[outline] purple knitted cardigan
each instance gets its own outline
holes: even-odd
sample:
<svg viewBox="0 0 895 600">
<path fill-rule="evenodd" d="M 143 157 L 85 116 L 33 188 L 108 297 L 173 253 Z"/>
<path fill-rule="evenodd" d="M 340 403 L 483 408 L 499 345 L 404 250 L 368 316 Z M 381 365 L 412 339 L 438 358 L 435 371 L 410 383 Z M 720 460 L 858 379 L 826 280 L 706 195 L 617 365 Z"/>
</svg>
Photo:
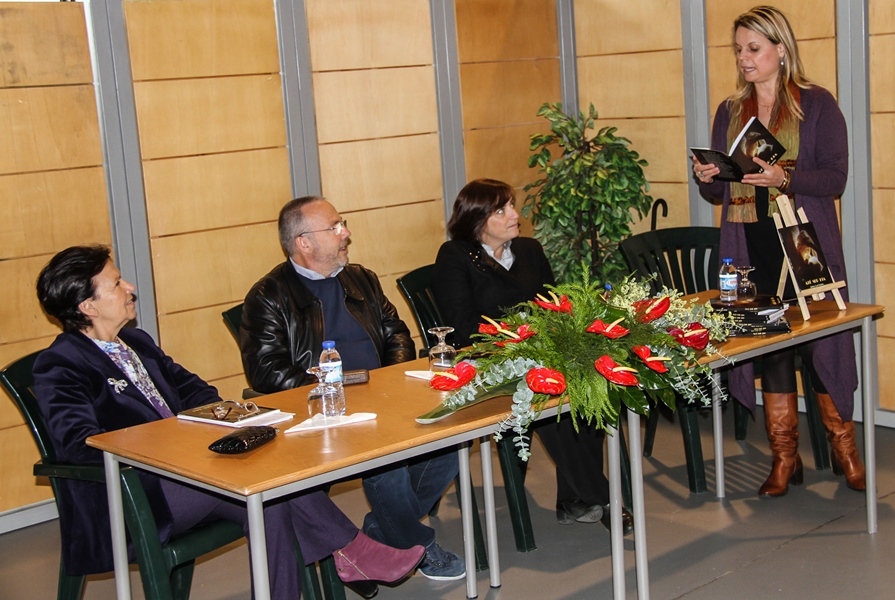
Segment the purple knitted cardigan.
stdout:
<svg viewBox="0 0 895 600">
<path fill-rule="evenodd" d="M 837 280 L 846 280 L 845 264 L 834 198 L 844 191 L 848 173 L 847 127 L 844 118 L 833 96 L 825 89 L 815 86 L 801 91 L 800 103 L 805 117 L 799 128 L 799 150 L 797 166 L 792 172 L 788 195 L 795 200 L 795 208 L 802 207 L 813 224 L 833 276 Z M 821 381 L 831 396 L 843 420 L 848 421 L 852 419 L 857 378 L 854 343 L 852 332 L 844 332 L 809 343 L 814 350 L 814 366 Z M 716 181 L 710 184 L 700 184 L 700 194 L 709 199 L 723 199 L 721 222 L 721 257 L 733 257 L 735 264 L 749 264 L 743 224 L 727 222 L 727 213 L 730 200 L 730 186 L 727 182 Z M 730 391 L 735 399 L 754 412 L 756 403 L 753 367 L 751 360 L 733 366 L 729 376 Z M 727 133 L 730 117 L 726 100 L 717 109 L 712 132 L 712 148 L 727 151 Z M 848 299 L 846 287 L 842 291 L 844 299 Z"/>
</svg>

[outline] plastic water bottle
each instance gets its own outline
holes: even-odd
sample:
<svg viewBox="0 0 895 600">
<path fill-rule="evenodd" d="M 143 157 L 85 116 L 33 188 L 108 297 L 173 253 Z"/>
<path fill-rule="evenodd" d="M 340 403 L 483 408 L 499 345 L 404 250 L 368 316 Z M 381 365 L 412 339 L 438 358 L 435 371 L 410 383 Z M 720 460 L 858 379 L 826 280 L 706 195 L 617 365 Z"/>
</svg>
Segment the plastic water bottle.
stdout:
<svg viewBox="0 0 895 600">
<path fill-rule="evenodd" d="M 344 415 L 346 411 L 346 406 L 343 382 L 342 362 L 341 357 L 335 346 L 335 342 L 331 340 L 327 340 L 323 342 L 323 349 L 320 356 L 319 366 L 325 374 L 324 380 L 326 384 L 333 386 L 338 392 L 338 397 L 332 409 L 332 414 L 326 414 L 327 417 Z"/>
<path fill-rule="evenodd" d="M 738 274 L 731 258 L 724 258 L 719 273 L 720 300 L 724 303 L 733 303 L 737 301 Z"/>
</svg>

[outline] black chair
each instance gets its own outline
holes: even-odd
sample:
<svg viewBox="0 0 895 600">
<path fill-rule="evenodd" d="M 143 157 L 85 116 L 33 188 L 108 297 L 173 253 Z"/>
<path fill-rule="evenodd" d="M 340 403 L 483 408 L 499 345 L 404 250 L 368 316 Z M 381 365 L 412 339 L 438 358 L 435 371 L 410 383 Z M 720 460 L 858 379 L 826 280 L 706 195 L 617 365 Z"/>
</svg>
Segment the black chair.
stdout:
<svg viewBox="0 0 895 600">
<path fill-rule="evenodd" d="M 658 293 L 663 286 L 675 289 L 687 295 L 718 288 L 718 266 L 720 262 L 720 229 L 713 227 L 677 227 L 650 231 L 631 236 L 620 243 L 620 250 L 626 262 L 637 276 L 650 280 L 651 292 Z M 678 407 L 686 457 L 690 491 L 697 493 L 706 491 L 705 471 L 697 417 L 698 407 L 678 399 Z M 808 380 L 807 369 L 801 368 L 816 466 L 821 469 L 830 466 L 823 430 Z M 739 402 L 733 402 L 736 440 L 745 440 L 749 412 Z M 653 410 L 649 416 L 644 442 L 644 456 L 651 456 L 660 410 Z M 820 425 L 819 440 L 817 426 Z"/>
<path fill-rule="evenodd" d="M 411 308 L 421 337 L 422 347 L 419 353 L 419 358 L 426 358 L 430 349 L 437 344 L 437 337 L 427 331 L 431 328 L 439 325 L 444 322 L 437 307 L 431 286 L 435 266 L 434 264 L 421 267 L 409 272 L 396 280 L 399 289 Z"/>
<path fill-rule="evenodd" d="M 121 470 L 121 482 L 125 513 L 125 522 L 137 553 L 137 560 L 146 599 L 188 599 L 196 558 L 240 539 L 245 535 L 240 525 L 227 521 L 215 521 L 195 528 L 164 545 L 160 543 L 157 528 L 144 490 L 135 470 L 127 467 Z M 35 352 L 12 363 L 0 371 L 0 381 L 20 410 L 38 448 L 41 458 L 34 466 L 34 476 L 48 477 L 58 506 L 57 477 L 103 483 L 105 479 L 103 467 L 98 465 L 75 465 L 58 463 L 45 420 L 34 395 L 32 369 L 39 352 Z M 85 577 L 68 575 L 64 564 L 60 561 L 57 595 L 58 600 L 79 600 L 83 592 Z"/>
</svg>

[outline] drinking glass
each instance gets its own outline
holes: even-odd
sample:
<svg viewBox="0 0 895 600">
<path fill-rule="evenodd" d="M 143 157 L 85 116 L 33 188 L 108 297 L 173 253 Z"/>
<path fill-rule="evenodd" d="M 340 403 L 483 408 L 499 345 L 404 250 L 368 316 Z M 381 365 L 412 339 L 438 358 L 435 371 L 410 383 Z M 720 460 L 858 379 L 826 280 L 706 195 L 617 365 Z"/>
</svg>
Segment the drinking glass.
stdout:
<svg viewBox="0 0 895 600">
<path fill-rule="evenodd" d="M 445 342 L 445 337 L 450 333 L 454 331 L 454 327 L 445 326 L 429 328 L 428 332 L 438 337 L 438 343 L 429 350 L 429 367 L 431 372 L 446 371 L 452 367 L 456 358 L 456 350 Z"/>
<path fill-rule="evenodd" d="M 735 268 L 739 275 L 739 280 L 737 292 L 737 297 L 738 301 L 747 302 L 754 300 L 756 298 L 757 294 L 756 286 L 748 277 L 751 272 L 755 270 L 753 266 L 743 266 Z"/>
<path fill-rule="evenodd" d="M 317 386 L 310 390 L 308 394 L 308 413 L 311 418 L 320 413 L 325 418 L 338 417 L 339 415 L 336 409 L 338 396 L 338 390 L 333 386 L 325 382 L 326 373 L 318 366 L 307 368 L 307 372 L 317 377 L 318 381 Z"/>
</svg>

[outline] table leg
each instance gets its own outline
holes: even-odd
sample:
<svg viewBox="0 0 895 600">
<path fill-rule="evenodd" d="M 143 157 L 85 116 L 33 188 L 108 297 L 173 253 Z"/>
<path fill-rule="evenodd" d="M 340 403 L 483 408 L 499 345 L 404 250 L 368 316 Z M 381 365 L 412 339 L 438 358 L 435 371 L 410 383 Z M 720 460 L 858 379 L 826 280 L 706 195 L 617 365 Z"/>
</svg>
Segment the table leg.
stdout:
<svg viewBox="0 0 895 600">
<path fill-rule="evenodd" d="M 486 534 L 490 574 L 490 587 L 497 588 L 501 587 L 498 542 L 497 537 L 495 501 L 494 497 L 492 457 L 490 437 L 485 437 L 480 441 L 480 446 L 483 480 L 483 489 L 485 508 Z"/>
<path fill-rule="evenodd" d="M 647 546 L 647 540 L 645 524 L 645 509 L 641 446 L 640 415 L 628 409 L 628 437 L 632 494 L 632 507 L 634 520 L 635 559 L 637 578 L 638 600 L 649 600 L 649 580 Z"/>
<path fill-rule="evenodd" d="M 122 494 L 120 480 L 120 462 L 111 454 L 104 451 L 104 467 L 110 516 L 110 521 L 112 538 L 113 558 L 117 598 L 121 600 L 130 600 L 131 596 L 130 581 L 127 552 L 126 531 L 124 517 Z"/>
<path fill-rule="evenodd" d="M 610 504 L 610 533 L 612 562 L 613 594 L 614 600 L 625 600 L 625 574 L 622 520 L 622 515 L 620 459 L 620 446 L 618 429 L 610 427 L 608 431 L 607 445 L 608 453 Z"/>
<path fill-rule="evenodd" d="M 260 493 L 246 497 L 249 526 L 249 537 L 252 568 L 253 588 L 255 600 L 270 600 L 270 586 L 266 545 L 266 536 L 264 527 L 263 504 Z"/>
<path fill-rule="evenodd" d="M 865 317 L 862 321 L 861 332 L 862 350 L 862 400 L 864 427 L 864 438 L 866 498 L 867 525 L 868 533 L 873 534 L 878 532 L 877 513 L 876 467 L 875 444 L 875 397 L 874 374 L 867 359 L 871 351 L 870 345 L 871 341 L 869 333 L 872 323 L 872 317 Z"/>
<path fill-rule="evenodd" d="M 714 453 L 716 476 L 716 497 L 720 499 L 724 498 L 726 494 L 725 489 L 724 464 L 723 441 L 722 406 L 720 394 L 720 374 L 717 370 L 713 370 L 712 375 L 714 382 L 712 389 L 712 406 L 713 428 Z M 732 403 L 736 400 L 730 400 Z"/>
<path fill-rule="evenodd" d="M 472 496 L 470 475 L 469 444 L 460 444 L 458 451 L 461 506 L 461 514 L 463 537 L 464 553 L 466 568 L 467 599 L 477 598 L 476 573 L 472 505 Z"/>
</svg>

